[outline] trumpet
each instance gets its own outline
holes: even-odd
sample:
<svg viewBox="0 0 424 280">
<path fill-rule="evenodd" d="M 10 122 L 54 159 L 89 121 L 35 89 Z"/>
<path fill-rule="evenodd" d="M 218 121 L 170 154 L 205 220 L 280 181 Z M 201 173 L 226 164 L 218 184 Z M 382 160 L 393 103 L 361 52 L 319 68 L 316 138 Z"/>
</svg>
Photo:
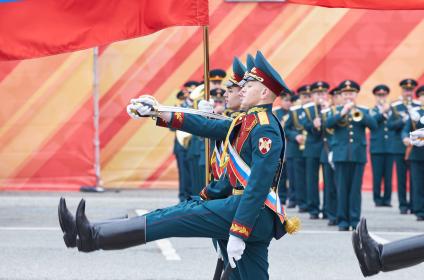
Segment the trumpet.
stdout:
<svg viewBox="0 0 424 280">
<path fill-rule="evenodd" d="M 350 113 L 353 121 L 355 122 L 359 122 L 363 119 L 363 115 L 362 111 L 360 111 L 356 106 L 354 107 L 353 108 Z"/>
</svg>

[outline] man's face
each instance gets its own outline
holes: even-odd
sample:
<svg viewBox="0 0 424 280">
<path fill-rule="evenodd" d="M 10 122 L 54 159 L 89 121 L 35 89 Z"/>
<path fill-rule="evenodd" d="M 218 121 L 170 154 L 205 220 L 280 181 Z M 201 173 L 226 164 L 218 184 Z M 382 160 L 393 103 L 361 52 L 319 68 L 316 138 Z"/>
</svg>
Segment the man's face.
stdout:
<svg viewBox="0 0 424 280">
<path fill-rule="evenodd" d="M 311 95 L 309 94 L 300 94 L 299 98 L 302 105 L 307 104 L 305 103 L 311 102 L 312 98 L 311 100 Z"/>
<path fill-rule="evenodd" d="M 224 112 L 225 108 L 225 104 L 223 99 L 216 99 L 218 100 L 214 100 L 214 111 L 216 114 L 220 114 Z"/>
<path fill-rule="evenodd" d="M 237 86 L 233 86 L 226 89 L 228 90 L 224 93 L 225 100 L 227 107 L 228 108 L 232 110 L 239 110 L 241 103 L 241 98 L 239 94 L 241 89 L 241 88 Z"/>
<path fill-rule="evenodd" d="M 387 94 L 376 94 L 375 96 L 376 102 L 377 104 L 381 104 L 386 103 L 387 98 Z"/>
<path fill-rule="evenodd" d="M 222 81 L 218 80 L 213 80 L 215 81 L 210 81 L 210 90 L 217 89 L 217 88 L 221 88 Z"/>
<path fill-rule="evenodd" d="M 418 100 L 422 103 L 420 104 L 424 104 L 424 94 L 421 94 L 418 98 Z"/>
<path fill-rule="evenodd" d="M 413 96 L 413 90 L 409 89 L 407 89 L 403 88 L 402 91 L 402 96 L 405 98 L 412 98 Z"/>
<path fill-rule="evenodd" d="M 288 95 L 284 95 L 286 96 L 281 96 L 280 101 L 281 99 L 281 107 L 285 110 L 289 110 L 291 106 L 292 105 L 290 96 Z"/>
<path fill-rule="evenodd" d="M 249 81 L 245 83 L 240 92 L 241 104 L 241 109 L 243 110 L 247 110 L 259 104 L 260 103 L 262 94 L 266 89 L 260 82 L 256 81 Z"/>
<path fill-rule="evenodd" d="M 351 91 L 343 91 L 342 90 L 341 95 L 344 101 L 344 103 L 355 102 L 357 96 L 357 92 Z"/>
<path fill-rule="evenodd" d="M 333 99 L 333 104 L 337 106 L 338 105 L 344 104 L 344 101 L 340 94 L 335 94 L 334 96 L 333 94 L 332 101 Z"/>
</svg>

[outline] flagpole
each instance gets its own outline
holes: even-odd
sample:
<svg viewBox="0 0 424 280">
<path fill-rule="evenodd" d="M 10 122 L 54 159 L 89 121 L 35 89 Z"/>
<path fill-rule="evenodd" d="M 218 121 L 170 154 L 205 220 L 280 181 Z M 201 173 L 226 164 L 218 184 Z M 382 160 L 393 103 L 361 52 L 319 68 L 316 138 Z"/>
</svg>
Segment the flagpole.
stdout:
<svg viewBox="0 0 424 280">
<path fill-rule="evenodd" d="M 210 97 L 210 91 L 209 68 L 209 39 L 208 26 L 203 26 L 203 39 L 204 61 L 204 92 L 205 100 L 209 101 Z M 210 176 L 210 140 L 207 138 L 205 138 L 205 171 L 206 185 L 209 184 Z"/>
</svg>

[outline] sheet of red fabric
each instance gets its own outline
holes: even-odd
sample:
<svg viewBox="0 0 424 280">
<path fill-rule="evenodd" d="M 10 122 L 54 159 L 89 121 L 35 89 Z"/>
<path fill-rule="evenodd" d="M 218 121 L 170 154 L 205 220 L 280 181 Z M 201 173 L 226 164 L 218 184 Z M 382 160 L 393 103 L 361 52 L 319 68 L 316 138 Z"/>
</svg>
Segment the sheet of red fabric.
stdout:
<svg viewBox="0 0 424 280">
<path fill-rule="evenodd" d="M 41 1 L 33 0 L 7 1 L 1 0 L 0 5 L 0 60 L 11 60 L 31 58 L 73 51 L 107 44 L 113 42 L 147 35 L 170 26 L 199 26 L 208 24 L 208 0 L 162 0 L 158 1 L 144 0 L 55 0 L 45 0 Z"/>
<path fill-rule="evenodd" d="M 320 6 L 326 7 L 341 8 L 355 8 L 364 9 L 387 10 L 424 10 L 424 0 L 287 0 L 287 2 L 300 4 Z"/>
</svg>

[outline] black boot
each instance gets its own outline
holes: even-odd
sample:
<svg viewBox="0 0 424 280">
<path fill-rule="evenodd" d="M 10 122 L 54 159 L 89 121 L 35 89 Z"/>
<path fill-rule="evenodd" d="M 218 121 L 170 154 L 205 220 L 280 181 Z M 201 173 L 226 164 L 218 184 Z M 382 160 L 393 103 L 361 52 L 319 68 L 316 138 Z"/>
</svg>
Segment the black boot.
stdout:
<svg viewBox="0 0 424 280">
<path fill-rule="evenodd" d="M 61 196 L 58 208 L 58 214 L 60 226 L 63 233 L 63 238 L 65 243 L 68 248 L 72 248 L 76 247 L 76 241 L 77 237 L 76 224 L 75 219 L 71 212 L 67 208 L 65 199 Z M 117 220 L 124 219 L 128 218 L 128 214 L 124 216 L 115 218 L 111 220 L 103 221 L 95 224 L 102 224 L 107 223 L 113 220 Z"/>
<path fill-rule="evenodd" d="M 63 238 L 65 243 L 68 248 L 70 247 L 71 248 L 76 247 L 76 234 L 77 236 L 75 219 L 73 216 L 67 208 L 65 200 L 62 196 L 60 200 L 58 207 L 58 214 L 60 226 L 63 233 Z"/>
<path fill-rule="evenodd" d="M 146 220 L 145 215 L 123 220 L 111 221 L 107 223 L 97 224 L 90 224 L 85 214 L 85 201 L 81 200 L 76 213 L 77 241 L 78 251 L 89 252 L 101 249 L 106 250 L 112 250 L 123 249 L 143 244 L 146 242 Z"/>
<path fill-rule="evenodd" d="M 388 243 L 383 245 L 376 242 L 368 233 L 365 219 L 363 218 L 358 226 L 358 233 L 360 246 L 360 254 L 356 253 L 357 247 L 354 241 L 354 248 L 364 276 L 369 276 L 374 275 L 382 271 L 387 272 L 411 266 L 424 262 L 424 235 L 416 236 Z"/>
</svg>

